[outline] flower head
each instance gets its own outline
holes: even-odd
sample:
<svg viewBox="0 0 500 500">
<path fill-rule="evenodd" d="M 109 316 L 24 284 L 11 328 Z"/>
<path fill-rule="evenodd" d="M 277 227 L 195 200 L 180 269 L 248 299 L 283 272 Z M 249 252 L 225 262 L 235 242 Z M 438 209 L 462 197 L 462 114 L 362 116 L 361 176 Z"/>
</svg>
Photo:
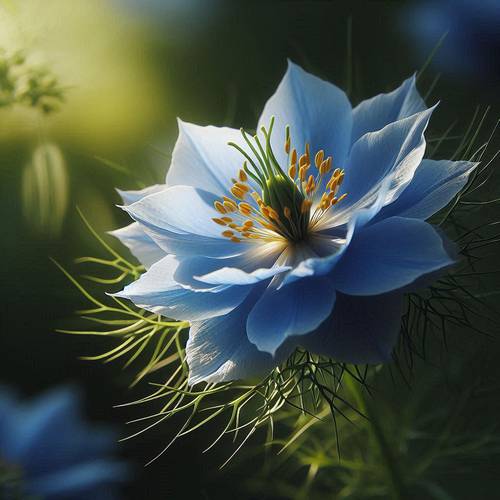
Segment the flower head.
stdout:
<svg viewBox="0 0 500 500">
<path fill-rule="evenodd" d="M 67 389 L 55 391 L 27 404 L 20 403 L 7 391 L 0 392 L 0 498 L 76 499 L 99 498 L 112 498 L 115 491 L 114 485 L 125 476 L 125 466 L 108 458 L 115 441 L 113 433 L 100 429 L 90 429 L 81 419 L 78 413 L 78 402 L 75 393 Z"/>
<path fill-rule="evenodd" d="M 216 382 L 245 377 L 274 367 L 297 346 L 350 363 L 375 363 L 387 361 L 399 333 L 403 294 L 414 286 L 424 286 L 454 262 L 453 249 L 447 238 L 424 220 L 445 206 L 464 185 L 475 163 L 423 160 L 426 142 L 423 135 L 434 108 L 427 108 L 416 90 L 414 77 L 407 80 L 396 90 L 365 101 L 353 108 L 343 91 L 290 63 L 286 75 L 264 108 L 255 135 L 229 128 L 203 127 L 179 121 L 179 136 L 165 183 L 139 191 L 122 192 L 126 210 L 136 222 L 114 233 L 148 269 L 144 275 L 117 294 L 141 307 L 192 324 L 186 351 L 191 383 L 202 381 Z"/>
<path fill-rule="evenodd" d="M 496 0 L 425 0 L 411 3 L 403 11 L 402 25 L 404 32 L 411 36 L 419 52 L 426 58 L 438 42 L 440 46 L 433 58 L 433 62 L 438 69 L 456 76 L 465 75 L 470 79 L 478 79 L 499 81 L 500 74 L 497 56 L 500 45 L 500 33 L 498 28 L 500 21 L 500 3 Z"/>
</svg>

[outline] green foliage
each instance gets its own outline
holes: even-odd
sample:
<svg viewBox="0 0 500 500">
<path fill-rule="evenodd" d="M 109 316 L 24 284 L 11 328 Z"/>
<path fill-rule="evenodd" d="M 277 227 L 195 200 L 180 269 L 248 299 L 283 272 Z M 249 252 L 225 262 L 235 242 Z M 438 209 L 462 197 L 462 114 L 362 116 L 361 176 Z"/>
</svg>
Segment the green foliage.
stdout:
<svg viewBox="0 0 500 500">
<path fill-rule="evenodd" d="M 39 233 L 54 237 L 60 234 L 67 210 L 69 194 L 69 181 L 66 163 L 62 153 L 57 145 L 46 142 L 43 142 L 34 150 L 31 161 L 24 167 L 21 188 L 21 197 L 23 205 L 23 215 L 34 230 Z"/>
<path fill-rule="evenodd" d="M 337 436 L 331 426 L 313 417 L 289 410 L 281 423 L 298 437 L 288 444 L 284 453 L 270 454 L 262 469 L 249 477 L 245 486 L 252 491 L 270 498 L 289 499 L 324 499 L 348 500 L 371 499 L 423 499 L 450 500 L 454 498 L 451 480 L 443 481 L 443 475 L 451 472 L 457 478 L 474 472 L 474 464 L 482 460 L 498 460 L 500 453 L 500 441 L 497 428 L 472 427 L 463 413 L 474 410 L 481 385 L 479 380 L 470 381 L 448 404 L 435 405 L 436 380 L 427 375 L 415 388 L 404 391 L 390 403 L 375 389 L 371 396 L 348 377 L 344 378 L 344 391 L 352 396 L 366 417 L 352 409 L 346 409 L 346 419 L 340 421 Z M 385 379 L 381 373 L 373 382 Z M 283 442 L 274 442 L 283 451 Z"/>
<path fill-rule="evenodd" d="M 56 77 L 46 68 L 39 66 L 32 66 L 27 63 L 25 55 L 21 52 L 17 52 L 13 54 L 7 54 L 5 50 L 0 48 L 0 108 L 7 107 L 17 104 L 38 109 L 46 115 L 59 109 L 60 104 L 63 102 L 65 89 L 61 87 Z"/>
</svg>

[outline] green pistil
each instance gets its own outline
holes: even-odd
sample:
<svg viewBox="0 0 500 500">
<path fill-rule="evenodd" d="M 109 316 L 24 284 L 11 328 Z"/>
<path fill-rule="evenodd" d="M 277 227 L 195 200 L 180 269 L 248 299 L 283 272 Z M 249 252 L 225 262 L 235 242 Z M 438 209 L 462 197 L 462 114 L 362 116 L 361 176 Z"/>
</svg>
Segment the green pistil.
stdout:
<svg viewBox="0 0 500 500">
<path fill-rule="evenodd" d="M 264 146 L 256 134 L 251 138 L 245 130 L 241 129 L 242 136 L 253 154 L 254 158 L 234 142 L 227 143 L 236 149 L 244 156 L 246 160 L 243 166 L 244 171 L 260 186 L 262 199 L 265 204 L 273 209 L 278 213 L 280 220 L 278 230 L 286 237 L 295 241 L 301 241 L 307 238 L 309 219 L 309 210 L 302 212 L 301 208 L 305 197 L 301 190 L 282 168 L 275 156 L 271 144 L 271 137 L 274 121 L 272 116 L 269 128 L 261 127 L 265 140 Z M 286 128 L 286 141 L 290 138 L 289 127 Z M 285 208 L 290 211 L 287 217 Z"/>
</svg>

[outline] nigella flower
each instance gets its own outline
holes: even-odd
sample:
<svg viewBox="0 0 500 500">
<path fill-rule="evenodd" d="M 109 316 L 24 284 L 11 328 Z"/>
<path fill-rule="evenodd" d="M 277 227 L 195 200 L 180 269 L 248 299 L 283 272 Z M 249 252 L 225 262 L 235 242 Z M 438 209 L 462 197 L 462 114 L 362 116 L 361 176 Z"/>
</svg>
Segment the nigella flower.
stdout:
<svg viewBox="0 0 500 500">
<path fill-rule="evenodd" d="M 418 48 L 424 56 L 428 55 L 442 36 L 446 34 L 442 45 L 434 56 L 434 63 L 441 69 L 455 74 L 466 73 L 469 77 L 500 78 L 498 59 L 498 53 L 500 49 L 500 2 L 496 0 L 423 0 L 415 3 L 404 10 L 403 29 L 413 37 Z"/>
<path fill-rule="evenodd" d="M 186 352 L 191 384 L 201 381 L 217 382 L 246 377 L 274 367 L 298 346 L 341 361 L 356 363 L 378 363 L 388 360 L 399 333 L 404 293 L 413 287 L 424 286 L 454 263 L 453 247 L 443 234 L 424 220 L 445 206 L 463 186 L 475 163 L 423 160 L 425 146 L 424 132 L 434 108 L 427 109 L 410 77 L 395 91 L 366 100 L 353 109 L 343 91 L 290 63 L 285 77 L 262 111 L 256 136 L 230 128 L 204 127 L 179 121 L 179 134 L 165 184 L 122 193 L 126 210 L 136 222 L 113 233 L 148 267 L 144 275 L 117 294 L 152 312 L 191 322 Z"/>
<path fill-rule="evenodd" d="M 104 429 L 92 428 L 81 420 L 77 396 L 74 391 L 67 389 L 59 389 L 28 403 L 21 403 L 9 392 L 5 390 L 0 391 L 0 497 L 7 499 L 25 498 L 78 500 L 115 498 L 116 483 L 124 479 L 125 471 L 124 465 L 110 458 L 115 442 L 114 434 Z"/>
</svg>

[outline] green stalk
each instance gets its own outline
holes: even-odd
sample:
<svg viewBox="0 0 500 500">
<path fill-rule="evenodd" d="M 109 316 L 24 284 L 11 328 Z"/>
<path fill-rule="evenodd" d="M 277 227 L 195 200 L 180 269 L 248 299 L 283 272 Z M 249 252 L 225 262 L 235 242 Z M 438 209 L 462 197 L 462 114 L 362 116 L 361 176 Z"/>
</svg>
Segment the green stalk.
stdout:
<svg viewBox="0 0 500 500">
<path fill-rule="evenodd" d="M 399 466 L 384 432 L 376 411 L 373 404 L 367 404 L 359 388 L 359 382 L 354 379 L 349 373 L 345 373 L 343 383 L 351 393 L 355 401 L 358 410 L 367 416 L 370 434 L 377 446 L 383 461 L 391 488 L 391 494 L 390 498 L 393 500 L 404 500 L 404 484 Z"/>
</svg>

